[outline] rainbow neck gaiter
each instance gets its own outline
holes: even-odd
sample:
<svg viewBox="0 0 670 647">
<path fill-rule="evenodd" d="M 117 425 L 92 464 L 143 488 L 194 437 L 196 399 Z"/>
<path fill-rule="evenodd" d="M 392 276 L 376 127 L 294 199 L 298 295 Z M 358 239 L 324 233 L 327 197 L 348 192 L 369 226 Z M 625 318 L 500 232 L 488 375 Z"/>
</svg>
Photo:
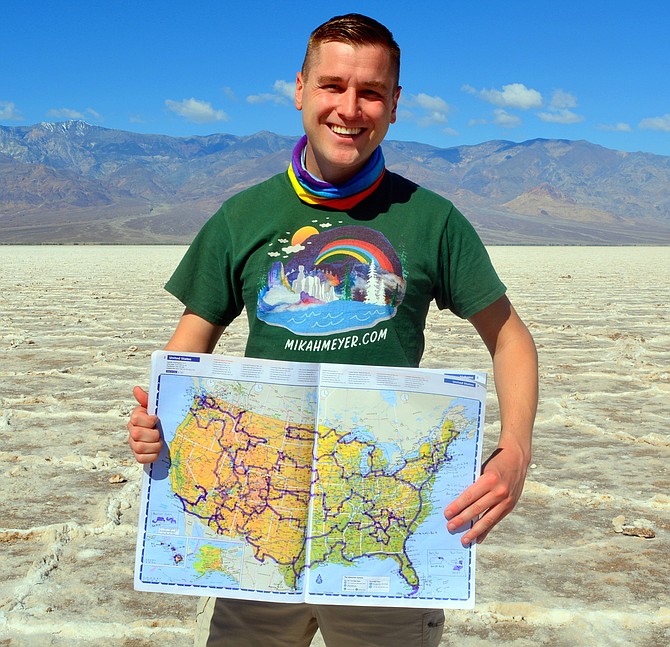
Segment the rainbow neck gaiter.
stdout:
<svg viewBox="0 0 670 647">
<path fill-rule="evenodd" d="M 380 184 L 385 172 L 385 164 L 383 155 L 380 146 L 375 150 L 366 164 L 355 176 L 343 184 L 335 185 L 319 180 L 310 174 L 304 167 L 304 153 L 307 143 L 307 137 L 305 134 L 298 142 L 293 151 L 291 162 L 288 169 L 288 175 L 292 185 L 300 200 L 308 204 L 320 205 L 339 210 L 348 210 L 373 193 Z"/>
</svg>

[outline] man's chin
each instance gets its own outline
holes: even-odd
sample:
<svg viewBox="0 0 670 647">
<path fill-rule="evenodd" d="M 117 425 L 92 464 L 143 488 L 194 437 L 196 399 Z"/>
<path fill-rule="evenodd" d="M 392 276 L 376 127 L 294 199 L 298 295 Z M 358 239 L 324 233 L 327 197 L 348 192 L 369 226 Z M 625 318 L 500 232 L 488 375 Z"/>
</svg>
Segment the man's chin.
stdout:
<svg viewBox="0 0 670 647">
<path fill-rule="evenodd" d="M 335 180 L 326 180 L 335 183 L 343 183 L 352 177 L 363 168 L 369 157 L 363 157 L 360 155 L 352 155 L 345 158 L 337 158 L 330 161 L 327 165 L 327 174 L 331 177 L 337 178 Z"/>
</svg>

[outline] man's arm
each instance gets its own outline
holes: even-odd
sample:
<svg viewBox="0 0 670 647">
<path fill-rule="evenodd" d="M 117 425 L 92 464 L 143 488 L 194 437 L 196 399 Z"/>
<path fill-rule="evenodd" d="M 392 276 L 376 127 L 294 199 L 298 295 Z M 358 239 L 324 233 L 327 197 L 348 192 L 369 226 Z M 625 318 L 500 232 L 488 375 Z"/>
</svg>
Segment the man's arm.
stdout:
<svg viewBox="0 0 670 647">
<path fill-rule="evenodd" d="M 481 476 L 455 500 L 447 506 L 444 513 L 448 521 L 447 528 L 452 531 L 475 519 L 473 527 L 461 538 L 465 546 L 475 541 L 481 543 L 493 527 L 513 510 L 521 494 L 531 456 L 531 440 L 538 399 L 538 365 L 535 344 L 528 330 L 505 295 L 469 319 L 478 332 L 492 356 L 495 382 L 500 411 L 501 431 L 497 449 L 484 464 Z"/>
<path fill-rule="evenodd" d="M 211 323 L 186 308 L 171 338 L 163 349 L 180 352 L 209 353 L 213 351 L 225 328 Z"/>
<path fill-rule="evenodd" d="M 141 463 L 151 463 L 157 459 L 162 447 L 162 442 L 160 433 L 157 427 L 158 419 L 156 415 L 149 415 L 147 410 L 148 398 L 147 392 L 137 385 L 133 390 L 133 394 L 138 403 L 131 413 L 127 427 L 129 431 L 128 443 L 137 461 Z M 224 330 L 223 326 L 214 325 L 186 308 L 165 350 L 181 352 L 209 353 L 213 351 Z"/>
</svg>

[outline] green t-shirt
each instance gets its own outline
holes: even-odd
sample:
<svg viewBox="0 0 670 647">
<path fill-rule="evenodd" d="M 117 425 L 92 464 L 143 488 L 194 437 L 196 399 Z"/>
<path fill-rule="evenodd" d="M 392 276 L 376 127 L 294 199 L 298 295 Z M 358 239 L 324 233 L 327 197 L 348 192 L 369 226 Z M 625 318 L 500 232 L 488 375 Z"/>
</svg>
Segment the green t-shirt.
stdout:
<svg viewBox="0 0 670 647">
<path fill-rule="evenodd" d="M 301 203 L 284 172 L 227 200 L 200 231 L 165 288 L 191 310 L 212 323 L 227 326 L 246 308 L 249 324 L 246 355 L 279 360 L 406 366 L 418 366 L 424 347 L 424 325 L 430 302 L 435 298 L 437 305 L 465 318 L 475 314 L 506 293 L 475 230 L 449 201 L 388 171 L 378 190 L 347 212 Z"/>
</svg>

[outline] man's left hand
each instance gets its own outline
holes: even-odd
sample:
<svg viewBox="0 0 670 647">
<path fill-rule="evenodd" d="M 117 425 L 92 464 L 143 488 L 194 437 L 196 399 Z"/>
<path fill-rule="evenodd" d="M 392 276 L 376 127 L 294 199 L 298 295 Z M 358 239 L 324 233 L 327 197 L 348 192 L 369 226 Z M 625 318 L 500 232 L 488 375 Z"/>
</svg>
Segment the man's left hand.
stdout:
<svg viewBox="0 0 670 647">
<path fill-rule="evenodd" d="M 490 530 L 512 511 L 521 495 L 527 470 L 527 458 L 522 450 L 513 446 L 498 448 L 484 464 L 481 476 L 456 499 L 446 507 L 444 513 L 447 520 L 447 527 L 450 532 L 454 532 L 475 519 L 474 525 L 461 537 L 461 542 L 465 547 L 475 541 L 479 543 L 483 542 Z"/>
</svg>

